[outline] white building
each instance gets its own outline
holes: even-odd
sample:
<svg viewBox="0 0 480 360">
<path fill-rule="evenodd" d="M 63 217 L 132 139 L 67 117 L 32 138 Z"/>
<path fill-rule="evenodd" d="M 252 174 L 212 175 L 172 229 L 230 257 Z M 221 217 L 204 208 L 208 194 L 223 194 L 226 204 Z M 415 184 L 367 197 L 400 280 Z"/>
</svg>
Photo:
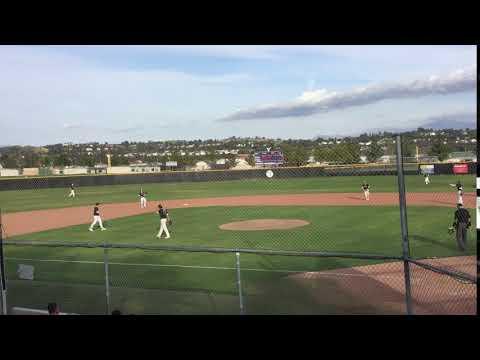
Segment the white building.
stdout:
<svg viewBox="0 0 480 360">
<path fill-rule="evenodd" d="M 0 168 L 0 176 L 5 177 L 15 176 L 19 176 L 20 174 L 18 169 L 12 169 Z"/>
<path fill-rule="evenodd" d="M 236 159 L 235 162 L 236 163 L 234 167 L 230 168 L 233 170 L 240 170 L 251 169 L 252 167 L 253 166 L 249 165 L 247 161 L 243 159 Z"/>
<path fill-rule="evenodd" d="M 444 162 L 450 163 L 463 162 L 473 161 L 471 162 L 477 162 L 477 157 L 475 153 L 471 152 L 453 152 L 448 155 L 448 159 Z"/>
<path fill-rule="evenodd" d="M 200 162 L 197 162 L 192 170 L 196 171 L 200 171 L 209 170 L 212 168 L 207 163 L 203 161 L 198 161 Z"/>
<path fill-rule="evenodd" d="M 23 175 L 26 176 L 38 176 L 39 174 L 39 168 L 23 168 Z"/>
<path fill-rule="evenodd" d="M 108 167 L 107 170 L 107 174 L 127 174 L 131 173 L 131 167 L 129 166 L 115 166 L 111 167 Z"/>
<path fill-rule="evenodd" d="M 91 173 L 89 168 L 85 167 L 67 167 L 63 168 L 53 168 L 52 171 L 52 175 L 82 175 Z"/>
<path fill-rule="evenodd" d="M 380 162 L 387 163 L 391 163 L 396 161 L 396 156 L 394 155 L 384 155 L 379 158 Z"/>
</svg>

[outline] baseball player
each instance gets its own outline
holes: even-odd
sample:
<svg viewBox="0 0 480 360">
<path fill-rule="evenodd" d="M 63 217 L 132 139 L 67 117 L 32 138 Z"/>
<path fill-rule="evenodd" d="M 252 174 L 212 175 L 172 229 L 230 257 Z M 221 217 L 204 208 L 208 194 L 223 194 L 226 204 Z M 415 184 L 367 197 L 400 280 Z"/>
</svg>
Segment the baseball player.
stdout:
<svg viewBox="0 0 480 360">
<path fill-rule="evenodd" d="M 427 174 L 425 174 L 424 177 L 425 184 L 428 185 L 430 182 L 429 175 Z"/>
<path fill-rule="evenodd" d="M 165 208 L 160 204 L 158 206 L 158 213 L 160 217 L 160 227 L 159 231 L 156 238 L 160 238 L 164 230 L 166 234 L 166 239 L 170 239 L 170 235 L 167 226 L 167 220 L 170 221 L 168 210 Z"/>
<path fill-rule="evenodd" d="M 364 192 L 365 200 L 369 201 L 369 184 L 364 181 L 361 188 L 362 188 L 363 192 Z"/>
<path fill-rule="evenodd" d="M 143 191 L 143 190 L 141 187 L 139 194 L 138 194 L 140 198 L 140 204 L 141 208 L 146 208 L 147 206 L 147 201 L 145 196 L 147 193 Z"/>
<path fill-rule="evenodd" d="M 68 196 L 69 198 L 71 197 L 75 198 L 75 190 L 73 182 L 70 186 L 70 192 Z"/>
<path fill-rule="evenodd" d="M 96 203 L 95 208 L 94 206 L 93 217 L 94 219 L 91 225 L 90 226 L 89 231 L 93 231 L 93 226 L 98 223 L 99 223 L 100 227 L 102 231 L 106 230 L 103 226 L 99 211 L 99 203 Z"/>
<path fill-rule="evenodd" d="M 463 186 L 460 181 L 456 181 L 458 182 L 455 184 L 449 184 L 450 186 L 455 187 L 456 187 L 457 191 L 457 204 L 459 204 L 463 205 L 463 196 L 464 192 L 463 190 Z"/>
<path fill-rule="evenodd" d="M 452 226 L 456 231 L 456 238 L 458 246 L 461 251 L 466 251 L 467 231 L 471 225 L 471 218 L 470 214 L 467 209 L 464 208 L 462 204 L 458 203 L 454 216 L 454 221 Z"/>
</svg>

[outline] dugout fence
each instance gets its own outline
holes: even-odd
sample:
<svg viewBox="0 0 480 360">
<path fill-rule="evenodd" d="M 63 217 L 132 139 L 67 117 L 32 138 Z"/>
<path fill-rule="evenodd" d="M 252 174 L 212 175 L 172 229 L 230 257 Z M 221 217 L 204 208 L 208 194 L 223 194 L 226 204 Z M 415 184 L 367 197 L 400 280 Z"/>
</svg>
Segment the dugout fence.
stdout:
<svg viewBox="0 0 480 360">
<path fill-rule="evenodd" d="M 124 314 L 217 314 L 228 315 L 247 314 L 476 314 L 477 264 L 475 242 L 470 239 L 468 251 L 458 252 L 453 237 L 446 239 L 446 229 L 452 218 L 457 195 L 454 191 L 410 192 L 404 175 L 418 174 L 418 168 L 408 167 L 403 163 L 401 136 L 396 136 L 396 164 L 375 169 L 358 166 L 338 166 L 331 172 L 327 169 L 306 170 L 304 177 L 298 169 L 274 169 L 273 181 L 264 178 L 265 168 L 243 178 L 239 171 L 236 176 L 254 191 L 251 180 L 260 189 L 263 201 L 272 201 L 277 218 L 286 220 L 290 217 L 302 218 L 314 223 L 316 216 L 330 215 L 329 223 L 320 221 L 316 227 L 279 231 L 263 237 L 252 231 L 223 233 L 227 241 L 213 237 L 207 242 L 218 246 L 203 246 L 202 237 L 191 234 L 179 244 L 166 246 L 140 242 L 119 232 L 117 241 L 83 241 L 82 236 L 69 238 L 15 236 L 13 227 L 2 227 L 2 234 L 9 237 L 2 240 L 3 255 L 2 280 L 4 300 L 2 313 L 14 314 L 18 308 L 44 310 L 49 302 L 57 302 L 64 313 L 103 315 L 118 309 Z M 356 213 L 362 228 L 370 227 L 371 231 L 364 234 L 355 229 L 336 202 L 345 200 L 364 201 L 359 195 L 348 194 L 331 199 L 331 207 L 314 213 L 314 192 L 323 193 L 323 189 L 307 188 L 304 195 L 289 184 L 291 178 L 309 179 L 330 178 L 340 187 L 345 186 L 348 176 L 384 176 L 384 187 L 395 188 L 397 193 L 383 195 L 390 205 L 376 204 L 372 193 L 372 203 L 378 207 L 373 210 L 362 205 Z M 240 220 L 269 217 L 273 208 L 257 205 L 228 188 L 217 185 L 216 190 L 221 195 L 229 194 L 235 206 L 216 205 L 217 212 L 203 212 L 203 207 L 196 210 L 202 219 L 208 216 Z M 448 219 L 445 207 L 428 208 L 428 216 L 424 216 L 426 207 L 418 206 L 419 201 L 449 204 Z M 181 236 L 181 227 L 189 221 L 194 222 L 197 218 L 188 218 L 187 213 L 178 228 L 173 227 L 173 236 Z M 219 172 L 212 172 L 205 181 L 230 181 Z M 445 227 L 425 226 L 439 216 L 445 217 Z M 296 195 L 281 201 L 279 195 L 292 193 Z M 464 200 L 467 205 L 472 195 L 465 191 Z M 378 208 L 384 216 L 372 221 L 372 216 L 378 216 Z M 299 201 L 304 208 L 293 205 L 288 201 Z M 380 221 L 388 225 L 381 230 L 377 226 Z M 181 191 L 202 191 L 185 187 Z M 25 274 L 25 269 L 33 269 L 31 275 Z M 355 248 L 360 241 L 363 248 Z"/>
</svg>

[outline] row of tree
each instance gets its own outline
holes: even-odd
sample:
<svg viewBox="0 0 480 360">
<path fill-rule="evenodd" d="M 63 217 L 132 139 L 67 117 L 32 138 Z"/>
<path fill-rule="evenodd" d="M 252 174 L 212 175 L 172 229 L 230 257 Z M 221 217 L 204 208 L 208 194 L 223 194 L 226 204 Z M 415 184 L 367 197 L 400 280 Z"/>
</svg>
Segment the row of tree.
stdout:
<svg viewBox="0 0 480 360">
<path fill-rule="evenodd" d="M 307 147 L 300 143 L 292 141 L 286 141 L 281 143 L 271 143 L 266 147 L 278 148 L 283 152 L 287 166 L 303 166 L 307 164 L 309 157 L 313 156 L 316 161 L 341 164 L 359 163 L 361 155 L 366 156 L 367 162 L 376 162 L 385 154 L 395 155 L 395 144 L 391 143 L 381 145 L 375 142 L 363 150 L 358 143 L 345 143 Z M 22 147 L 18 146 L 1 149 L 0 164 L 6 168 L 19 168 L 61 166 L 88 166 L 92 167 L 97 164 L 106 162 L 106 151 L 96 152 L 90 155 L 86 152 L 75 152 L 71 148 L 60 146 L 54 146 L 46 153 L 32 147 Z M 217 155 L 214 150 L 208 150 L 204 156 L 188 155 L 180 155 L 180 151 L 174 151 L 168 156 L 157 156 L 137 155 L 130 159 L 119 153 L 113 153 L 111 160 L 113 166 L 128 165 L 131 161 L 156 162 L 176 161 L 179 166 L 193 166 L 197 161 L 214 162 L 220 158 L 226 158 L 229 168 L 235 164 L 235 154 Z M 441 161 L 447 158 L 450 152 L 459 150 L 459 148 L 437 141 L 431 145 L 428 151 L 428 155 L 437 156 Z M 416 144 L 409 142 L 403 146 L 404 156 L 414 157 L 416 153 Z M 247 160 L 250 165 L 254 165 L 253 150 Z"/>
<path fill-rule="evenodd" d="M 311 155 L 317 162 L 324 162 L 340 164 L 360 163 L 362 154 L 360 145 L 353 143 L 343 143 L 338 144 L 325 146 L 318 146 L 312 151 L 308 151 L 303 147 L 291 145 L 281 145 L 280 148 L 284 154 L 285 160 L 287 166 L 302 166 L 306 165 Z M 365 154 L 369 162 L 374 162 L 379 160 L 384 154 L 383 148 L 377 144 L 371 144 Z"/>
</svg>

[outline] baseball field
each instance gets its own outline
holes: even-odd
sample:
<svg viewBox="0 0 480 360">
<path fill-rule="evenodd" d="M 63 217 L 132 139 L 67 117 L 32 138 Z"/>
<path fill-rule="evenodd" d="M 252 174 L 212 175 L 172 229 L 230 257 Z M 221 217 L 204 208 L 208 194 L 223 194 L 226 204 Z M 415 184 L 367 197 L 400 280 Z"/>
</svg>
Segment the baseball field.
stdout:
<svg viewBox="0 0 480 360">
<path fill-rule="evenodd" d="M 141 210 L 138 201 L 139 185 L 79 187 L 75 199 L 67 198 L 68 189 L 0 191 L 0 203 L 7 240 L 73 243 L 77 242 L 142 245 L 162 245 L 178 247 L 347 252 L 402 256 L 397 180 L 395 176 L 335 177 L 280 179 L 273 178 L 209 182 L 148 184 L 142 186 L 147 193 L 148 207 Z M 247 313 L 262 314 L 403 313 L 403 270 L 397 260 L 365 260 L 337 257 L 317 257 L 241 254 L 241 275 Z M 234 253 L 215 254 L 206 252 L 160 251 L 135 249 L 109 249 L 111 306 L 126 313 L 205 314 L 238 314 L 238 294 Z M 9 246 L 5 249 L 10 305 L 39 308 L 50 301 L 58 301 L 64 311 L 78 313 L 105 313 L 104 252 L 98 248 Z M 456 176 L 432 176 L 430 185 L 425 185 L 422 176 L 406 176 L 409 238 L 411 254 L 416 258 L 438 258 L 430 260 L 466 273 L 475 273 L 476 238 L 475 207 L 475 177 L 471 175 Z M 464 202 L 472 215 L 467 252 L 459 251 L 454 237 L 446 231 L 452 222 L 456 197 L 455 189 L 448 185 L 461 179 L 465 189 Z M 418 313 L 434 313 L 450 306 L 459 298 L 443 293 L 430 299 L 418 293 Z M 159 202 L 166 206 L 173 221 L 170 239 L 157 239 L 159 220 L 155 210 Z M 107 231 L 88 231 L 95 202 L 101 202 L 100 211 Z M 17 270 L 18 264 L 35 265 L 35 281 L 19 280 Z M 459 309 L 460 314 L 475 312 L 476 296 L 471 289 L 462 295 L 468 307 Z M 428 284 L 438 280 L 416 268 L 417 283 Z M 365 201 L 360 188 L 363 179 L 371 185 L 370 201 Z"/>
</svg>

